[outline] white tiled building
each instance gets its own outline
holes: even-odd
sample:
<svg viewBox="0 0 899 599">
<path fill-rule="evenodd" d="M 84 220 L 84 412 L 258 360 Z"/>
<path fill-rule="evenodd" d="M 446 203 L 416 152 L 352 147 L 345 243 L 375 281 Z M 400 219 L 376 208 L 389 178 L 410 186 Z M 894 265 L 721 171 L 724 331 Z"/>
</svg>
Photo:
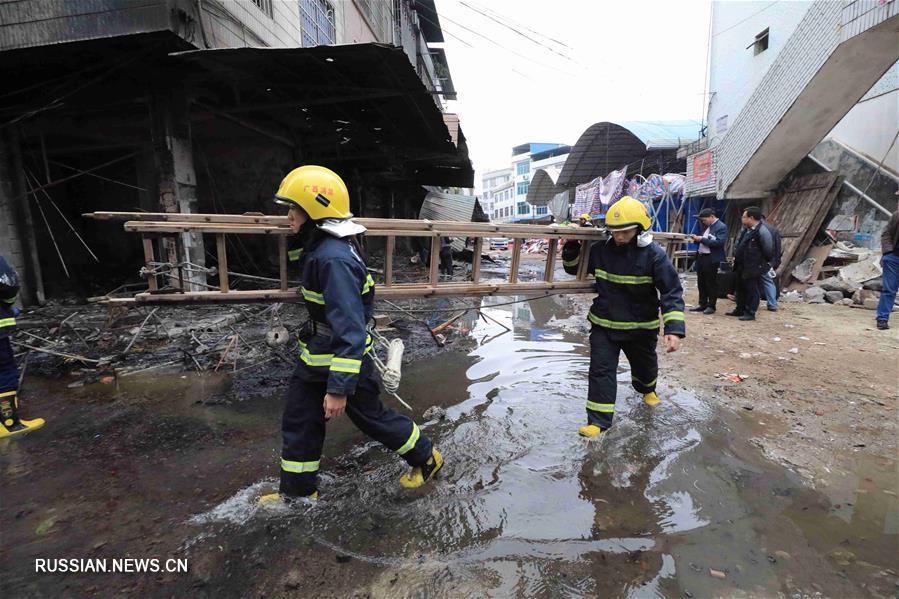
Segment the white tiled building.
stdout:
<svg viewBox="0 0 899 599">
<path fill-rule="evenodd" d="M 492 221 L 508 223 L 532 221 L 548 218 L 548 210 L 546 206 L 532 206 L 526 200 L 530 181 L 537 170 L 559 168 L 564 164 L 570 149 L 567 145 L 555 143 L 526 143 L 513 148 L 511 167 L 490 171 L 482 177 L 485 203 L 485 209 Z"/>
</svg>

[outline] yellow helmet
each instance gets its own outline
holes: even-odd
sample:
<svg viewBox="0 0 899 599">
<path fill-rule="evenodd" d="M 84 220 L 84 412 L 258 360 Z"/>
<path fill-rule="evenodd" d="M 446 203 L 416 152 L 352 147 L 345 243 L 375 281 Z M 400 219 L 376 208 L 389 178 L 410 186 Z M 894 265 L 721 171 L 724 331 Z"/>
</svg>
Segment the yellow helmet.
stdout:
<svg viewBox="0 0 899 599">
<path fill-rule="evenodd" d="M 579 219 L 582 220 L 589 221 L 592 219 L 591 215 L 587 213 L 584 213 L 580 215 Z"/>
<path fill-rule="evenodd" d="M 314 165 L 305 165 L 292 170 L 282 181 L 274 199 L 276 203 L 289 206 L 297 205 L 305 211 L 313 221 L 329 218 L 342 219 L 351 218 L 348 190 L 342 178 L 328 168 Z"/>
<path fill-rule="evenodd" d="M 630 196 L 625 196 L 610 206 L 606 214 L 606 228 L 612 230 L 623 230 L 637 227 L 641 227 L 644 231 L 650 229 L 652 223 L 647 209 L 644 204 Z"/>
</svg>

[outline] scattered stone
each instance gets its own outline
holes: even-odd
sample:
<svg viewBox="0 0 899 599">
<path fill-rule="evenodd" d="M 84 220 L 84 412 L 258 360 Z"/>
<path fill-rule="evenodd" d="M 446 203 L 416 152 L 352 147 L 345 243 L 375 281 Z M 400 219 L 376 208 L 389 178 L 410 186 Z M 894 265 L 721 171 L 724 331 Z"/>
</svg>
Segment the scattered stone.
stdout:
<svg viewBox="0 0 899 599">
<path fill-rule="evenodd" d="M 742 352 L 744 353 L 740 353 L 739 357 L 742 359 L 749 359 L 753 356 L 752 355 L 751 353 Z"/>
<path fill-rule="evenodd" d="M 840 291 L 826 291 L 825 295 L 825 299 L 828 303 L 835 304 L 839 302 L 844 298 L 844 294 Z"/>
<path fill-rule="evenodd" d="M 293 570 L 288 573 L 284 579 L 283 584 L 285 588 L 291 590 L 299 588 L 301 586 L 303 579 L 302 573 L 298 570 Z"/>
<path fill-rule="evenodd" d="M 780 342 L 781 340 L 781 338 L 779 337 L 773 337 L 772 340 L 774 342 Z"/>
<path fill-rule="evenodd" d="M 843 566 L 847 566 L 852 562 L 856 560 L 855 554 L 849 551 L 835 550 L 830 552 L 829 556 L 839 565 Z"/>
<path fill-rule="evenodd" d="M 725 579 L 727 576 L 725 572 L 719 570 L 711 569 L 710 567 L 709 572 L 710 576 L 719 579 Z"/>
<path fill-rule="evenodd" d="M 802 336 L 798 337 L 799 340 L 808 341 L 811 339 L 806 336 Z"/>
<path fill-rule="evenodd" d="M 830 277 L 828 278 L 817 282 L 817 286 L 819 286 L 826 291 L 839 291 L 845 296 L 850 296 L 859 288 L 850 282 L 836 277 Z"/>
<path fill-rule="evenodd" d="M 877 310 L 879 302 L 879 298 L 877 299 L 869 298 L 864 299 L 862 304 L 865 309 L 872 310 Z"/>
<path fill-rule="evenodd" d="M 858 305 L 865 305 L 865 300 L 872 299 L 878 302 L 880 294 L 877 292 L 865 289 L 860 289 L 853 294 L 852 298 L 854 303 Z"/>
<path fill-rule="evenodd" d="M 432 406 L 425 411 L 422 416 L 423 420 L 427 421 L 434 420 L 443 420 L 446 416 L 446 411 L 444 408 L 434 405 L 436 406 Z"/>
<path fill-rule="evenodd" d="M 802 294 L 796 290 L 792 290 L 781 295 L 780 301 L 790 303 L 796 303 L 802 301 Z"/>
<path fill-rule="evenodd" d="M 774 555 L 778 558 L 784 560 L 790 560 L 792 556 L 788 553 L 784 551 L 780 550 L 774 552 Z"/>
<path fill-rule="evenodd" d="M 811 257 L 806 259 L 794 268 L 791 274 L 798 280 L 804 283 L 810 282 L 812 274 L 813 268 L 816 262 L 815 258 Z"/>
<path fill-rule="evenodd" d="M 879 292 L 883 291 L 883 283 L 882 277 L 867 282 L 863 284 L 863 289 Z"/>
<path fill-rule="evenodd" d="M 825 303 L 825 290 L 818 286 L 814 286 L 807 289 L 805 293 L 806 301 L 809 303 L 816 304 Z"/>
<path fill-rule="evenodd" d="M 789 353 L 794 354 L 798 354 L 799 352 L 799 351 L 798 347 L 794 347 L 787 351 L 789 351 Z"/>
<path fill-rule="evenodd" d="M 850 298 L 844 298 L 838 303 L 841 305 L 848 306 L 853 305 L 854 301 Z"/>
</svg>

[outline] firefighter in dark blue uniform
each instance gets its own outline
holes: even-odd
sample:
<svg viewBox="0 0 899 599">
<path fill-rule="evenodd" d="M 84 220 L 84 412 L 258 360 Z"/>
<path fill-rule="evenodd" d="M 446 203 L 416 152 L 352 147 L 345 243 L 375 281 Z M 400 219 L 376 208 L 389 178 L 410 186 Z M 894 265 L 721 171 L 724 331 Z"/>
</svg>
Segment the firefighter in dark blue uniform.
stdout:
<svg viewBox="0 0 899 599">
<path fill-rule="evenodd" d="M 630 364 L 632 385 L 643 397 L 646 404 L 654 407 L 660 400 L 655 392 L 658 372 L 656 346 L 661 322 L 669 352 L 676 351 L 685 333 L 683 291 L 676 270 L 660 246 L 653 244 L 650 231 L 651 221 L 644 204 L 626 195 L 608 209 L 605 223 L 613 238 L 593 244 L 589 255 L 588 272 L 595 277 L 597 294 L 587 316 L 592 325 L 590 337 L 591 354 L 588 385 L 587 424 L 579 428 L 579 434 L 586 437 L 595 437 L 612 426 L 617 390 L 617 370 L 620 352 L 624 352 Z M 568 274 L 577 274 L 579 267 L 580 241 L 568 241 L 563 248 L 563 265 Z"/>
<path fill-rule="evenodd" d="M 8 263 L 4 257 L 0 255 L 0 439 L 22 434 L 41 427 L 45 424 L 43 419 L 24 420 L 19 417 L 18 386 L 19 374 L 11 344 L 10 339 L 16 328 L 16 317 L 19 310 L 14 306 L 19 289 L 19 279 L 16 270 Z"/>
<path fill-rule="evenodd" d="M 374 283 L 354 245 L 354 236 L 366 230 L 352 222 L 346 186 L 339 176 L 326 168 L 308 165 L 292 170 L 283 181 L 276 195 L 276 202 L 289 206 L 289 222 L 299 241 L 290 252 L 290 260 L 300 263 L 301 292 L 311 319 L 299 342 L 299 362 L 290 381 L 282 423 L 283 442 L 279 493 L 263 496 L 262 502 L 317 496 L 317 478 L 327 421 L 345 413 L 359 429 L 402 457 L 413 468 L 399 480 L 405 488 L 416 488 L 430 480 L 443 464 L 442 456 L 411 419 L 383 405 L 379 397 L 379 382 L 371 356 L 374 346 L 366 328 L 372 314 Z"/>
</svg>

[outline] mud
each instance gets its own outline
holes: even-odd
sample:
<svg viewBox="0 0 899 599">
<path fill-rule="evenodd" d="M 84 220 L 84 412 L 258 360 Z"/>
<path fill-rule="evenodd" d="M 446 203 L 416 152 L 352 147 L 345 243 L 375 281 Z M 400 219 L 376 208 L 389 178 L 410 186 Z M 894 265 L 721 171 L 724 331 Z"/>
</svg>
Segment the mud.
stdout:
<svg viewBox="0 0 899 599">
<path fill-rule="evenodd" d="M 585 441 L 574 433 L 583 420 L 588 354 L 582 308 L 575 299 L 559 296 L 526 303 L 500 306 L 514 298 L 485 298 L 483 311 L 498 322 L 473 318 L 466 322 L 470 350 L 446 351 L 406 367 L 401 393 L 420 413 L 434 404 L 447 409 L 446 419 L 422 424 L 448 459 L 436 483 L 415 492 L 403 491 L 396 482 L 405 465 L 362 436 L 345 419 L 330 424 L 324 454 L 320 501 L 286 510 L 258 509 L 255 498 L 275 488 L 279 450 L 280 374 L 260 375 L 251 394 L 225 374 L 134 375 L 114 384 L 67 389 L 67 380 L 28 379 L 28 411 L 48 419 L 45 429 L 0 449 L 4 504 L 0 516 L 3 596 L 394 597 L 645 597 L 896 596 L 899 513 L 895 456 L 861 449 L 846 466 L 849 475 L 823 487 L 766 454 L 757 439 L 786 433 L 789 421 L 725 405 L 730 395 L 675 376 L 674 358 L 664 357 L 660 388 L 663 404 L 650 410 L 630 387 L 626 361 L 621 363 L 616 427 L 596 441 Z M 138 557 L 187 558 L 188 573 L 125 574 L 37 574 L 34 568 L 36 558 Z"/>
</svg>

